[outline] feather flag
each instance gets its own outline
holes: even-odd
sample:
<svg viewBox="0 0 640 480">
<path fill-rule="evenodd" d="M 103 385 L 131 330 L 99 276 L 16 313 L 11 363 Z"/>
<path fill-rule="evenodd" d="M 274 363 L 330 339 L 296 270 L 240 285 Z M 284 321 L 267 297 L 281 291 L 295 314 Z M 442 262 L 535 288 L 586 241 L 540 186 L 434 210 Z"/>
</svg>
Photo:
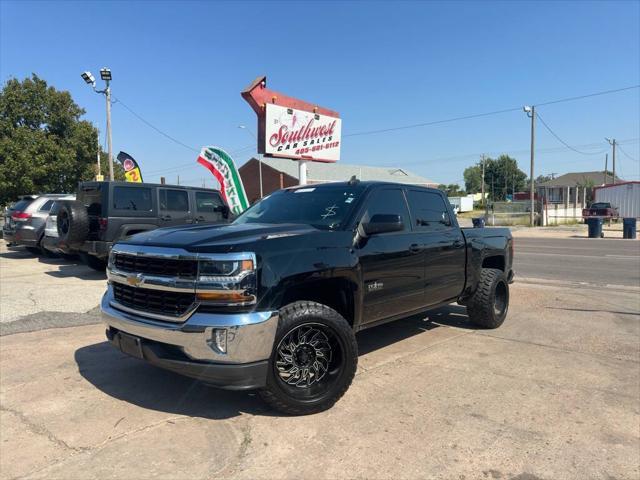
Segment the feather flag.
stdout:
<svg viewBox="0 0 640 480">
<path fill-rule="evenodd" d="M 219 182 L 222 196 L 228 205 L 231 211 L 235 216 L 241 213 L 249 207 L 243 184 L 239 173 L 232 158 L 223 150 L 217 147 L 208 146 L 210 147 L 203 147 L 197 161 L 211 172 Z"/>
</svg>

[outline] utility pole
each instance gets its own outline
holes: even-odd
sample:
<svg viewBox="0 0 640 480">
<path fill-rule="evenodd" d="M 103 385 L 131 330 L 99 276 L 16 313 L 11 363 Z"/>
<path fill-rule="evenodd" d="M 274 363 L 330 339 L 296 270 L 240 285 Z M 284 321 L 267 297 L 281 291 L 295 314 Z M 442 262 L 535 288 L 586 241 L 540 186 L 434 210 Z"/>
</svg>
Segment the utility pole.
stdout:
<svg viewBox="0 0 640 480">
<path fill-rule="evenodd" d="M 86 83 L 91 86 L 96 93 L 105 95 L 106 100 L 107 128 L 108 159 L 109 163 L 109 180 L 114 181 L 113 155 L 112 142 L 111 119 L 111 95 L 110 82 L 112 79 L 112 74 L 110 68 L 105 67 L 100 70 L 101 79 L 105 82 L 106 86 L 104 90 L 97 90 L 94 76 L 88 71 L 83 72 L 81 76 Z"/>
<path fill-rule="evenodd" d="M 111 90 L 109 84 L 110 83 L 107 79 L 105 93 L 106 101 L 107 125 L 108 156 L 109 166 L 109 174 L 110 182 L 114 180 L 113 152 L 112 145 L 111 115 Z"/>
<path fill-rule="evenodd" d="M 482 185 L 481 183 L 482 201 L 484 205 L 486 203 L 485 196 L 485 156 L 483 153 L 481 157 L 482 173 Z"/>
<path fill-rule="evenodd" d="M 604 184 L 605 186 L 608 182 L 608 171 L 607 173 L 608 165 L 608 153 L 606 153 L 605 156 L 605 160 L 604 179 Z"/>
<path fill-rule="evenodd" d="M 263 164 L 262 155 L 263 154 L 257 153 L 258 159 L 259 181 L 259 187 L 260 199 L 264 198 L 263 197 L 263 189 L 262 166 L 262 162 Z M 244 125 L 239 125 L 238 128 L 245 130 L 257 141 L 257 136 L 249 129 Z"/>
<path fill-rule="evenodd" d="M 528 117 L 531 118 L 531 132 L 530 155 L 530 226 L 533 227 L 535 220 L 535 208 L 534 193 L 535 189 L 534 170 L 534 157 L 535 135 L 535 106 L 525 106 L 523 108 Z"/>
<path fill-rule="evenodd" d="M 613 180 L 613 184 L 617 184 L 616 173 L 616 166 L 615 162 L 616 158 L 616 139 L 611 139 L 605 138 L 612 147 L 612 166 Z"/>
</svg>

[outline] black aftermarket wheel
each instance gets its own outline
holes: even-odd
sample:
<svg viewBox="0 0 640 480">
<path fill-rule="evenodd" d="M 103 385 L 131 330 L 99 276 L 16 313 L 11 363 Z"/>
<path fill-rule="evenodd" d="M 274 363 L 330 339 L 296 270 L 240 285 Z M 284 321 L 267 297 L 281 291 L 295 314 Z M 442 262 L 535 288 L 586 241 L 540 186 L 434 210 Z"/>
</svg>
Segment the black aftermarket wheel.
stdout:
<svg viewBox="0 0 640 480">
<path fill-rule="evenodd" d="M 57 215 L 57 229 L 60 240 L 68 245 L 73 246 L 79 245 L 85 241 L 89 232 L 89 219 L 86 207 L 79 201 L 62 201 Z"/>
<path fill-rule="evenodd" d="M 271 359 L 266 388 L 260 391 L 261 397 L 272 406 L 282 412 L 295 415 L 310 414 L 328 409 L 346 392 L 355 374 L 357 363 L 357 346 L 354 334 L 350 326 L 342 316 L 329 307 L 313 302 L 294 302 L 280 311 L 280 321 Z"/>
<path fill-rule="evenodd" d="M 482 269 L 477 289 L 467 306 L 467 311 L 471 321 L 485 328 L 498 328 L 504 321 L 508 312 L 509 300 L 509 288 L 505 274 L 501 270 L 484 268 Z"/>
</svg>

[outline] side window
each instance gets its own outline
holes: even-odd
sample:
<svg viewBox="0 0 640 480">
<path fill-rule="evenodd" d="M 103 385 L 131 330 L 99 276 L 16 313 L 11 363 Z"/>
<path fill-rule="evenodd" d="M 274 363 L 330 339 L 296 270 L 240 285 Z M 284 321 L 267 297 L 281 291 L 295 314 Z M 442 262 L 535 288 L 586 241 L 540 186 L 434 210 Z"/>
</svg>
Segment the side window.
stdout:
<svg viewBox="0 0 640 480">
<path fill-rule="evenodd" d="M 414 190 L 409 190 L 407 194 L 413 220 L 413 228 L 416 230 L 429 230 L 444 229 L 451 226 L 451 222 L 446 205 L 439 194 L 426 191 Z"/>
<path fill-rule="evenodd" d="M 160 210 L 183 212 L 188 212 L 189 210 L 188 192 L 184 190 L 161 189 L 160 192 Z"/>
<path fill-rule="evenodd" d="M 48 212 L 50 211 L 53 204 L 54 204 L 54 200 L 48 200 L 40 207 L 39 211 L 44 212 Z"/>
<path fill-rule="evenodd" d="M 218 194 L 213 192 L 204 192 L 198 191 L 195 193 L 196 205 L 196 211 L 203 213 L 211 213 L 216 212 L 216 208 L 222 206 L 223 204 L 222 200 Z"/>
<path fill-rule="evenodd" d="M 409 214 L 404 196 L 401 189 L 385 189 L 373 192 L 367 201 L 368 206 L 361 220 L 363 223 L 369 221 L 375 214 L 384 214 L 401 215 L 405 231 L 409 230 L 410 220 Z"/>
<path fill-rule="evenodd" d="M 152 191 L 150 188 L 142 187 L 113 187 L 113 208 L 119 210 L 152 211 Z"/>
</svg>

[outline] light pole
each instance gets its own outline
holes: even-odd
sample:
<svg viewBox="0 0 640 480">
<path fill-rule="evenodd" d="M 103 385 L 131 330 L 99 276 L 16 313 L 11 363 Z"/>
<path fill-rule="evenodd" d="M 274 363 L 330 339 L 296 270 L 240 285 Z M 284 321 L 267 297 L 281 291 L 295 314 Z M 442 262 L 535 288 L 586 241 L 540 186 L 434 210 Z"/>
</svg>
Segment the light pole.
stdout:
<svg viewBox="0 0 640 480">
<path fill-rule="evenodd" d="M 263 196 L 263 191 L 262 168 L 262 156 L 259 152 L 258 154 L 259 172 L 259 187 L 260 197 L 262 200 Z M 249 129 L 244 125 L 239 125 L 238 128 L 247 131 L 256 141 L 257 143 L 257 138 L 255 134 Z"/>
<path fill-rule="evenodd" d="M 612 147 L 612 168 L 613 180 L 613 184 L 616 184 L 616 162 L 615 164 L 616 156 L 616 139 L 612 139 L 606 138 L 605 139 Z"/>
<path fill-rule="evenodd" d="M 530 226 L 533 227 L 535 219 L 534 185 L 534 157 L 535 135 L 535 106 L 524 106 L 523 109 L 524 111 L 531 120 L 531 133 L 530 156 Z"/>
<path fill-rule="evenodd" d="M 108 150 L 109 172 L 109 177 L 110 181 L 114 180 L 113 158 L 112 141 L 111 118 L 111 95 L 110 82 L 112 79 L 111 69 L 104 67 L 100 70 L 101 79 L 105 82 L 106 86 L 103 90 L 96 90 L 96 82 L 94 77 L 91 72 L 87 71 L 83 72 L 81 76 L 87 84 L 91 85 L 93 89 L 96 93 L 105 95 L 106 101 L 107 127 L 107 142 Z"/>
</svg>

